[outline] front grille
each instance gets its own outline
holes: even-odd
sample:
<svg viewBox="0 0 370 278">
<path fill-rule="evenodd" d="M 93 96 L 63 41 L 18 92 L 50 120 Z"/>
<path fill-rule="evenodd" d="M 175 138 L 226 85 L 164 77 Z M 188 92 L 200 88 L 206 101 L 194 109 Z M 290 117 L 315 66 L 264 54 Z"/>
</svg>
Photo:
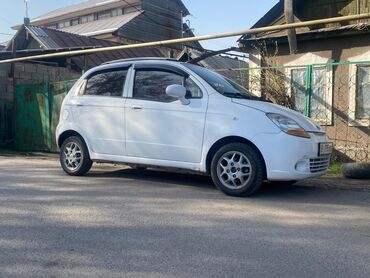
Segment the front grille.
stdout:
<svg viewBox="0 0 370 278">
<path fill-rule="evenodd" d="M 330 162 L 330 156 L 324 156 L 318 158 L 310 159 L 310 169 L 311 173 L 315 173 L 324 171 L 328 170 Z"/>
</svg>

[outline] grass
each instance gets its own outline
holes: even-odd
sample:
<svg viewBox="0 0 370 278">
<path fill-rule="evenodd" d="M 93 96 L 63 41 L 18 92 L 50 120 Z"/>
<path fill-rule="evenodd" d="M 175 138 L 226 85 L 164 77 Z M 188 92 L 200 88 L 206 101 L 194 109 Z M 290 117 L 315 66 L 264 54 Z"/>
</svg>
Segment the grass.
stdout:
<svg viewBox="0 0 370 278">
<path fill-rule="evenodd" d="M 337 163 L 332 163 L 329 168 L 328 175 L 335 176 L 342 176 L 341 169 L 342 163 L 339 163 L 335 162 Z"/>
</svg>

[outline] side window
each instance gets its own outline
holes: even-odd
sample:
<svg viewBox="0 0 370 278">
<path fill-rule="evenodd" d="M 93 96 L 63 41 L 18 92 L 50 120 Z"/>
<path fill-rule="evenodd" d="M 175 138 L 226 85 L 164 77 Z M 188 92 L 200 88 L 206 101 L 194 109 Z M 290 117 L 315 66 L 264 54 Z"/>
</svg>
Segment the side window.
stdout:
<svg viewBox="0 0 370 278">
<path fill-rule="evenodd" d="M 189 78 L 188 77 L 185 81 L 185 86 L 187 90 L 186 98 L 188 99 L 201 98 L 202 98 L 203 95 L 201 90 L 197 84 L 192 80 Z"/>
<path fill-rule="evenodd" d="M 136 70 L 134 89 L 133 94 L 134 99 L 139 99 L 152 101 L 165 102 L 171 102 L 177 100 L 171 97 L 166 94 L 166 88 L 170 85 L 178 84 L 179 85 L 183 85 L 184 77 L 177 74 L 165 71 L 155 70 Z"/>
<path fill-rule="evenodd" d="M 127 70 L 116 70 L 112 71 L 106 71 L 95 74 L 88 79 L 87 82 L 85 91 L 84 95 L 99 96 L 107 96 L 118 97 L 122 96 L 123 92 L 123 88 L 126 78 L 127 74 Z"/>
</svg>

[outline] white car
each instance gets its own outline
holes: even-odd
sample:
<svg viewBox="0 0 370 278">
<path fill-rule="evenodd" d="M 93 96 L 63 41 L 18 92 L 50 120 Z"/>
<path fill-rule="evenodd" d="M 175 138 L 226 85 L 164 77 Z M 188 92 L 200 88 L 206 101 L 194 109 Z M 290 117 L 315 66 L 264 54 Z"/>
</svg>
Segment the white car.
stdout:
<svg viewBox="0 0 370 278">
<path fill-rule="evenodd" d="M 216 186 L 225 193 L 234 196 L 247 196 L 257 191 L 264 180 L 290 182 L 320 176 L 327 172 L 333 147 L 323 130 L 308 118 L 294 111 L 262 100 L 252 96 L 248 91 L 221 75 L 199 66 L 167 59 L 156 59 L 146 58 L 116 61 L 91 69 L 80 78 L 69 92 L 62 105 L 60 120 L 56 133 L 57 143 L 61 150 L 60 161 L 64 171 L 70 175 L 83 175 L 89 171 L 94 161 L 116 162 L 143 167 L 160 167 L 191 170 L 211 175 Z"/>
</svg>

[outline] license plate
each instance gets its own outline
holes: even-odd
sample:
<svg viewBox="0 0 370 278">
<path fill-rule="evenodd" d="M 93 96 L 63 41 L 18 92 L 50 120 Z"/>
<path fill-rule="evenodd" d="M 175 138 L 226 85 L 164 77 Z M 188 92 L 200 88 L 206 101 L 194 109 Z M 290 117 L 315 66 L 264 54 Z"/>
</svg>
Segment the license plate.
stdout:
<svg viewBox="0 0 370 278">
<path fill-rule="evenodd" d="M 328 155 L 332 153 L 333 149 L 333 143 L 329 142 L 325 143 L 319 143 L 319 156 Z"/>
</svg>

